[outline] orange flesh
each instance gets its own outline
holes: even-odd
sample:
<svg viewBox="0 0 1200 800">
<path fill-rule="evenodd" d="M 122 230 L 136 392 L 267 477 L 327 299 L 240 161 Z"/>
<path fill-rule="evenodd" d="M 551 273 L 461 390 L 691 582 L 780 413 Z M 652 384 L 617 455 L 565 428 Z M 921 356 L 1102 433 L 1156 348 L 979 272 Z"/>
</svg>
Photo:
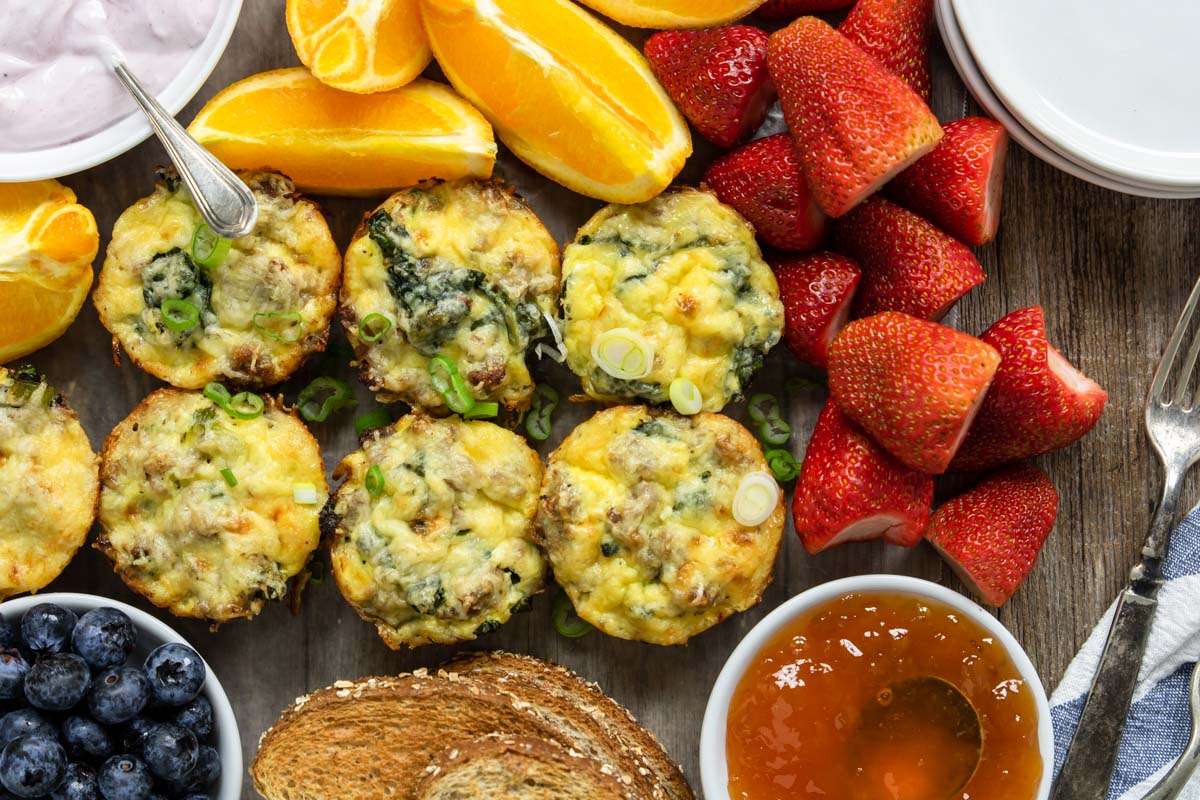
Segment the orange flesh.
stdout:
<svg viewBox="0 0 1200 800">
<path fill-rule="evenodd" d="M 735 692 L 729 711 L 726 747 L 732 800 L 791 800 L 802 797 L 848 800 L 943 800 L 928 787 L 940 785 L 944 774 L 968 768 L 976 751 L 935 721 L 939 708 L 924 714 L 897 711 L 889 716 L 887 736 L 859 735 L 861 716 L 887 687 L 916 676 L 934 676 L 955 685 L 978 712 L 984 741 L 978 770 L 954 800 L 1031 800 L 1037 795 L 1043 766 L 1038 743 L 1038 722 L 1034 697 L 1001 644 L 977 624 L 939 602 L 904 594 L 852 594 L 827 603 L 792 622 L 764 647 Z"/>
</svg>

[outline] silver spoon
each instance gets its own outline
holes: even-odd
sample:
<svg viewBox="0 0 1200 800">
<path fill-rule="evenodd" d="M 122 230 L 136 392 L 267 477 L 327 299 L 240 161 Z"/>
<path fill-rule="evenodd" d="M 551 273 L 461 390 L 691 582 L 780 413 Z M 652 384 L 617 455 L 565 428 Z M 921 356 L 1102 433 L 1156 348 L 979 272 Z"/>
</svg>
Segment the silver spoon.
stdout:
<svg viewBox="0 0 1200 800">
<path fill-rule="evenodd" d="M 1190 700 L 1192 720 L 1192 733 L 1183 753 L 1174 765 L 1143 799 L 1146 800 L 1172 800 L 1179 795 L 1200 762 L 1200 664 L 1193 668 L 1190 686 Z"/>
<path fill-rule="evenodd" d="M 258 210 L 253 194 L 244 182 L 187 133 L 185 129 L 166 111 L 119 59 L 114 59 L 112 66 L 114 72 L 145 114 L 179 174 L 188 188 L 199 211 L 215 234 L 223 238 L 236 239 L 249 233 L 256 223 Z"/>
</svg>

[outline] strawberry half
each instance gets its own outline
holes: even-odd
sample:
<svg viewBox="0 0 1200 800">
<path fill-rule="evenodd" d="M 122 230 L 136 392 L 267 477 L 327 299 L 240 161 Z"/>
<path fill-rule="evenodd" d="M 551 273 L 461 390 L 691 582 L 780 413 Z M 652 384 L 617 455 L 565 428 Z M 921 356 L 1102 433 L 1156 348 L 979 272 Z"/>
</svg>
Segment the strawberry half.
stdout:
<svg viewBox="0 0 1200 800">
<path fill-rule="evenodd" d="M 1009 140 L 1008 134 L 998 122 L 982 117 L 969 117 L 944 125 L 945 136 L 936 148 L 891 181 L 884 190 L 888 197 L 928 219 L 966 243 L 979 246 L 994 239 L 999 225 L 1005 163 Z"/>
<path fill-rule="evenodd" d="M 776 20 L 794 19 L 800 16 L 840 9 L 854 4 L 855 0 L 769 0 L 760 7 L 757 13 L 765 19 Z"/>
<path fill-rule="evenodd" d="M 930 515 L 933 493 L 933 479 L 929 476 L 904 467 L 840 412 L 831 400 L 821 412 L 806 451 L 793 498 L 793 517 L 797 533 L 807 551 L 812 555 L 845 542 L 882 538 L 893 544 L 910 547 L 919 542 Z"/>
<path fill-rule="evenodd" d="M 1056 519 L 1058 496 L 1052 481 L 1042 470 L 1028 462 L 995 473 L 971 490 L 939 507 L 930 520 L 925 537 L 950 565 L 966 585 L 987 604 L 998 607 L 1008 600 L 1026 578 L 1036 562 L 1038 554 Z"/>
<path fill-rule="evenodd" d="M 1074 368 L 1048 341 L 1042 307 L 1032 307 L 1012 312 L 991 326 L 980 338 L 997 349 L 1002 359 L 991 388 L 967 437 L 951 465 L 954 470 L 978 470 L 1047 453 L 1075 442 L 1091 430 L 1100 419 L 1108 396 L 1101 387 Z"/>
<path fill-rule="evenodd" d="M 896 312 L 888 312 L 849 323 L 835 339 L 829 350 L 828 375 L 830 394 L 841 410 L 905 465 L 933 475 L 944 472 L 961 444 L 999 365 L 1000 356 L 991 345 L 955 329 Z"/>
<path fill-rule="evenodd" d="M 932 29 L 933 0 L 858 0 L 839 28 L 846 37 L 875 58 L 890 71 L 902 79 L 928 103 L 931 96 L 931 82 L 928 53 Z"/>
<path fill-rule="evenodd" d="M 813 200 L 798 161 L 790 136 L 785 132 L 751 142 L 715 161 L 705 173 L 703 181 L 720 199 L 740 212 L 754 227 L 760 239 L 772 247 L 788 250 L 811 250 L 820 246 L 827 236 L 828 218 Z"/>
<path fill-rule="evenodd" d="M 676 104 L 703 137 L 720 146 L 728 148 L 745 139 L 762 124 L 776 93 L 768 74 L 766 62 L 768 33 L 743 24 L 700 30 L 675 30 L 656 33 L 647 40 L 644 50 L 654 72 Z"/>
<path fill-rule="evenodd" d="M 800 162 L 817 203 L 831 216 L 841 216 L 935 146 L 942 136 L 942 129 L 922 98 L 867 53 L 819 18 L 804 17 L 770 36 L 768 63 L 770 74 L 778 90 L 787 125 L 795 140 Z"/>
<path fill-rule="evenodd" d="M 863 270 L 863 280 L 855 299 L 854 316 L 867 316 L 884 311 L 897 311 L 930 320 L 939 320 L 961 296 L 984 281 L 982 267 L 970 249 L 923 218 L 889 201 L 875 197 L 833 223 L 834 248 L 854 258 Z"/>
<path fill-rule="evenodd" d="M 779 286 L 780 297 L 785 309 L 784 341 L 792 352 L 801 360 L 820 368 L 827 366 L 829 345 L 848 321 L 851 304 L 860 279 L 860 270 L 852 259 L 834 253 L 823 252 L 800 256 L 771 257 L 770 262 Z"/>
</svg>

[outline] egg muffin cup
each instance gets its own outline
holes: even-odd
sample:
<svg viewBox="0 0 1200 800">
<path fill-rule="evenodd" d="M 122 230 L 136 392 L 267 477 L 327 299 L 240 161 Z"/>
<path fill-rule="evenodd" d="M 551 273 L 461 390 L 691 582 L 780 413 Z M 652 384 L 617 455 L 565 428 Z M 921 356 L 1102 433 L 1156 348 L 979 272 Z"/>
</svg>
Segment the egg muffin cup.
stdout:
<svg viewBox="0 0 1200 800">
<path fill-rule="evenodd" d="M 341 276 L 340 255 L 321 210 L 314 203 L 300 197 L 289 179 L 270 171 L 239 172 L 257 200 L 259 215 L 253 232 L 233 241 L 219 239 L 208 229 L 185 186 L 172 172 L 163 171 L 153 193 L 127 209 L 117 220 L 93 297 L 102 323 L 112 335 L 115 359 L 122 348 L 141 369 L 179 388 L 197 389 L 214 380 L 251 388 L 275 385 L 293 374 L 309 355 L 325 348 Z"/>
<path fill-rule="evenodd" d="M 547 566 L 534 540 L 533 523 L 543 468 L 538 456 L 519 435 L 487 421 L 466 421 L 454 416 L 438 419 L 420 413 L 407 415 L 392 426 L 365 434 L 361 449 L 344 458 L 333 477 L 344 478 L 322 516 L 331 551 L 332 570 L 342 595 L 363 619 L 375 624 L 381 637 L 392 649 L 466 641 L 496 630 L 543 588 Z"/>
</svg>

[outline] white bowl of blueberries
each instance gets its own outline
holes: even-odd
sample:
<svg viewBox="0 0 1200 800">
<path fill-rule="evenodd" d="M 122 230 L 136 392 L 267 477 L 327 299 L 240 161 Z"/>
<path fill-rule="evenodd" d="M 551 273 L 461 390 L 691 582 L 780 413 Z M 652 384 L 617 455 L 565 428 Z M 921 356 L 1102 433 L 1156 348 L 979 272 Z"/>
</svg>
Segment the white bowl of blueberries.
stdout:
<svg viewBox="0 0 1200 800">
<path fill-rule="evenodd" d="M 0 800 L 39 798 L 54 800 L 234 800 L 240 796 L 242 765 L 239 734 L 233 712 L 220 683 L 186 641 L 164 623 L 131 606 L 88 594 L 59 593 L 9 600 L 0 604 Z"/>
</svg>

